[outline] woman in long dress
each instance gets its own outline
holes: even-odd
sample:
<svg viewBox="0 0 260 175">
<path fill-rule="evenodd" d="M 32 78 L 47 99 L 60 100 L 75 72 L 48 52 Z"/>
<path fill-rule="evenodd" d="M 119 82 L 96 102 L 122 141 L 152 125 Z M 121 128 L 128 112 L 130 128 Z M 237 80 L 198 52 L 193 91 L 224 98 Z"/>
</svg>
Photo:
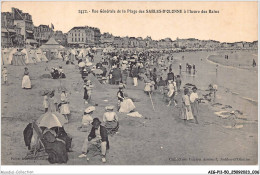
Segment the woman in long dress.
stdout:
<svg viewBox="0 0 260 175">
<path fill-rule="evenodd" d="M 105 126 L 109 132 L 109 133 L 113 134 L 118 131 L 119 127 L 118 117 L 116 113 L 113 111 L 114 107 L 115 106 L 108 106 L 104 109 L 106 109 L 106 111 L 103 116 L 103 121 L 105 124 Z"/>
<path fill-rule="evenodd" d="M 190 103 L 189 93 L 189 89 L 186 88 L 184 91 L 184 95 L 182 97 L 182 120 L 183 118 L 186 122 L 186 120 L 190 120 L 194 119 L 191 108 Z"/>
<path fill-rule="evenodd" d="M 172 101 L 173 101 L 175 106 L 177 105 L 174 98 L 176 91 L 176 83 L 172 81 L 174 80 L 169 80 L 168 87 L 168 94 L 167 92 L 168 100 L 169 102 L 167 106 L 170 106 Z"/>
<path fill-rule="evenodd" d="M 190 96 L 190 102 L 193 115 L 195 119 L 196 124 L 198 124 L 198 119 L 197 121 L 198 113 L 198 106 L 199 100 L 197 92 L 197 88 L 195 87 L 193 87 L 192 90 L 193 91 Z"/>
<path fill-rule="evenodd" d="M 22 88 L 25 89 L 31 89 L 31 83 L 29 75 L 29 72 L 27 67 L 25 67 L 24 76 L 23 77 L 22 84 Z"/>
<path fill-rule="evenodd" d="M 91 92 L 93 91 L 91 91 L 93 87 L 93 85 L 91 85 L 91 81 L 90 80 L 86 80 L 88 81 L 84 84 L 83 89 L 84 87 L 84 94 L 83 99 L 86 101 L 83 103 L 87 104 L 90 103 L 91 97 Z"/>
<path fill-rule="evenodd" d="M 65 116 L 65 117 L 68 121 L 68 118 L 70 114 L 69 102 L 67 93 L 66 93 L 64 89 L 61 94 L 61 102 L 60 113 Z"/>
</svg>

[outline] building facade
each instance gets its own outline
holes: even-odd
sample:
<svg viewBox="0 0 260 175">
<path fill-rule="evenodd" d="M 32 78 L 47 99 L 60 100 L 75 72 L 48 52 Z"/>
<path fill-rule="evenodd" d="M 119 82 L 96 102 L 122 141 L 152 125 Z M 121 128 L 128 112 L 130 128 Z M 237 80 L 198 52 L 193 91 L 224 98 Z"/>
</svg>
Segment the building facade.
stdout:
<svg viewBox="0 0 260 175">
<path fill-rule="evenodd" d="M 12 8 L 12 12 L 14 20 L 14 25 L 21 29 L 21 34 L 24 38 L 24 40 L 30 39 L 33 40 L 34 38 L 33 31 L 34 33 L 34 27 L 32 19 L 32 16 L 28 13 L 24 13 L 20 10 L 16 8 Z"/>
<path fill-rule="evenodd" d="M 101 34 L 99 29 L 97 28 L 90 27 L 86 26 L 82 27 L 75 27 L 71 29 L 68 33 L 67 40 L 68 45 L 71 46 L 77 46 L 81 47 L 90 46 L 95 46 L 100 44 L 100 40 Z"/>
<path fill-rule="evenodd" d="M 39 25 L 38 27 L 34 27 L 34 38 L 39 44 L 40 45 L 44 44 L 45 43 L 50 39 L 54 32 L 53 32 L 52 28 L 51 28 L 47 25 Z"/>
<path fill-rule="evenodd" d="M 55 31 L 53 36 L 56 41 L 60 44 L 64 46 L 67 46 L 67 35 L 65 34 L 61 31 Z"/>
<path fill-rule="evenodd" d="M 101 35 L 100 39 L 100 43 L 105 47 L 112 45 L 114 41 L 114 36 L 113 35 L 108 33 L 105 33 Z"/>
<path fill-rule="evenodd" d="M 15 33 L 14 26 L 14 21 L 12 13 L 8 12 L 2 12 L 1 15 L 1 42 L 3 47 L 8 47 L 13 46 L 13 41 L 15 37 L 16 31 Z"/>
</svg>

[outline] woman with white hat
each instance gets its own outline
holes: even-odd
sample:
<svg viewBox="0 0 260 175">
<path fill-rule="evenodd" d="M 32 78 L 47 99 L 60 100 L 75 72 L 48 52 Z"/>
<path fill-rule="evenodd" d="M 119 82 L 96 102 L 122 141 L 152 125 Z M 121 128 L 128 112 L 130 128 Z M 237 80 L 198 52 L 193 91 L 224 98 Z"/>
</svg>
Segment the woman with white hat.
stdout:
<svg viewBox="0 0 260 175">
<path fill-rule="evenodd" d="M 109 133 L 113 134 L 118 131 L 119 125 L 118 118 L 117 114 L 112 110 L 114 110 L 114 106 L 108 106 L 104 109 L 106 109 L 106 111 L 103 116 L 103 121 L 105 124 L 105 126 L 109 132 Z"/>
<path fill-rule="evenodd" d="M 89 106 L 91 107 L 86 108 L 84 112 L 84 114 L 82 118 L 82 124 L 78 129 L 83 132 L 85 132 L 89 131 L 89 128 L 91 128 L 91 124 L 93 121 L 93 117 L 91 116 L 95 110 L 95 107 L 93 106 Z"/>
</svg>

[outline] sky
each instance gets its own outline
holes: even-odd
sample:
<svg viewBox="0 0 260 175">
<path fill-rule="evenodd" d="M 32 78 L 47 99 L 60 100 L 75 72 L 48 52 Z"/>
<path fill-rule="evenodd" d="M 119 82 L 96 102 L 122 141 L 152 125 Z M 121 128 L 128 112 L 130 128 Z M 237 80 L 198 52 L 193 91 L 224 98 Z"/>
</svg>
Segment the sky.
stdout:
<svg viewBox="0 0 260 175">
<path fill-rule="evenodd" d="M 143 37 L 150 36 L 156 40 L 163 39 L 168 37 L 174 40 L 177 38 L 194 38 L 204 40 L 212 39 L 222 42 L 229 42 L 246 41 L 250 42 L 258 40 L 258 6 L 257 1 L 251 2 L 163 2 L 79 2 L 53 2 L 43 1 L 39 2 L 19 1 L 10 1 L 8 2 L 2 2 L 2 12 L 11 11 L 12 6 L 18 8 L 24 12 L 31 14 L 35 27 L 41 24 L 48 25 L 53 24 L 56 30 L 67 32 L 75 26 L 90 26 L 99 28 L 102 33 L 107 32 L 111 33 L 115 36 Z M 146 9 L 165 10 L 182 10 L 182 13 L 142 13 L 132 14 L 129 10 L 148 10 Z M 126 10 L 130 13 L 92 13 L 92 9 L 100 11 L 101 9 L 118 10 Z M 89 13 L 82 14 L 78 13 L 78 10 L 87 10 Z M 188 13 L 190 10 L 195 11 L 200 11 L 200 13 Z M 215 10 L 220 13 L 210 13 L 209 10 Z M 201 13 L 202 10 L 207 11 L 208 13 Z M 187 13 L 183 13 L 185 9 Z"/>
</svg>

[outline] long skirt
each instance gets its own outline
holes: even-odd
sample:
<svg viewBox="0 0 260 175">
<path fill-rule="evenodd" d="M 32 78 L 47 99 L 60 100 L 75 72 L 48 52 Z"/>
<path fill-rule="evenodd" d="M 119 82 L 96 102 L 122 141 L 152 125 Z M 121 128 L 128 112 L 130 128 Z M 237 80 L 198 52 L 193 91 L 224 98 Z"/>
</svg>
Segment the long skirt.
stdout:
<svg viewBox="0 0 260 175">
<path fill-rule="evenodd" d="M 123 75 L 122 77 L 122 81 L 125 85 L 127 81 L 127 75 Z"/>
<path fill-rule="evenodd" d="M 66 116 L 66 114 L 70 114 L 70 109 L 68 104 L 61 104 L 60 111 L 61 114 L 65 114 Z"/>
<path fill-rule="evenodd" d="M 89 95 L 87 90 L 84 90 L 84 95 L 83 99 L 88 100 L 89 99 Z"/>
<path fill-rule="evenodd" d="M 106 129 L 110 131 L 117 132 L 119 128 L 119 122 L 117 121 L 108 121 L 110 122 L 106 122 L 105 125 Z"/>
<path fill-rule="evenodd" d="M 29 89 L 31 89 L 31 83 L 30 79 L 28 75 L 24 75 L 22 82 L 22 88 Z"/>
<path fill-rule="evenodd" d="M 193 102 L 195 103 L 191 103 L 191 106 L 192 112 L 194 116 L 198 116 L 198 102 Z"/>
<path fill-rule="evenodd" d="M 191 106 L 187 106 L 183 105 L 182 108 L 181 114 L 181 118 L 185 120 L 190 120 L 194 119 L 191 108 Z"/>
<path fill-rule="evenodd" d="M 125 99 L 125 101 L 124 99 L 122 103 L 121 101 L 119 112 L 128 113 L 136 108 L 135 107 L 135 106 L 131 99 Z"/>
<path fill-rule="evenodd" d="M 151 86 L 149 85 L 145 85 L 144 91 L 147 92 L 151 92 Z"/>
</svg>

